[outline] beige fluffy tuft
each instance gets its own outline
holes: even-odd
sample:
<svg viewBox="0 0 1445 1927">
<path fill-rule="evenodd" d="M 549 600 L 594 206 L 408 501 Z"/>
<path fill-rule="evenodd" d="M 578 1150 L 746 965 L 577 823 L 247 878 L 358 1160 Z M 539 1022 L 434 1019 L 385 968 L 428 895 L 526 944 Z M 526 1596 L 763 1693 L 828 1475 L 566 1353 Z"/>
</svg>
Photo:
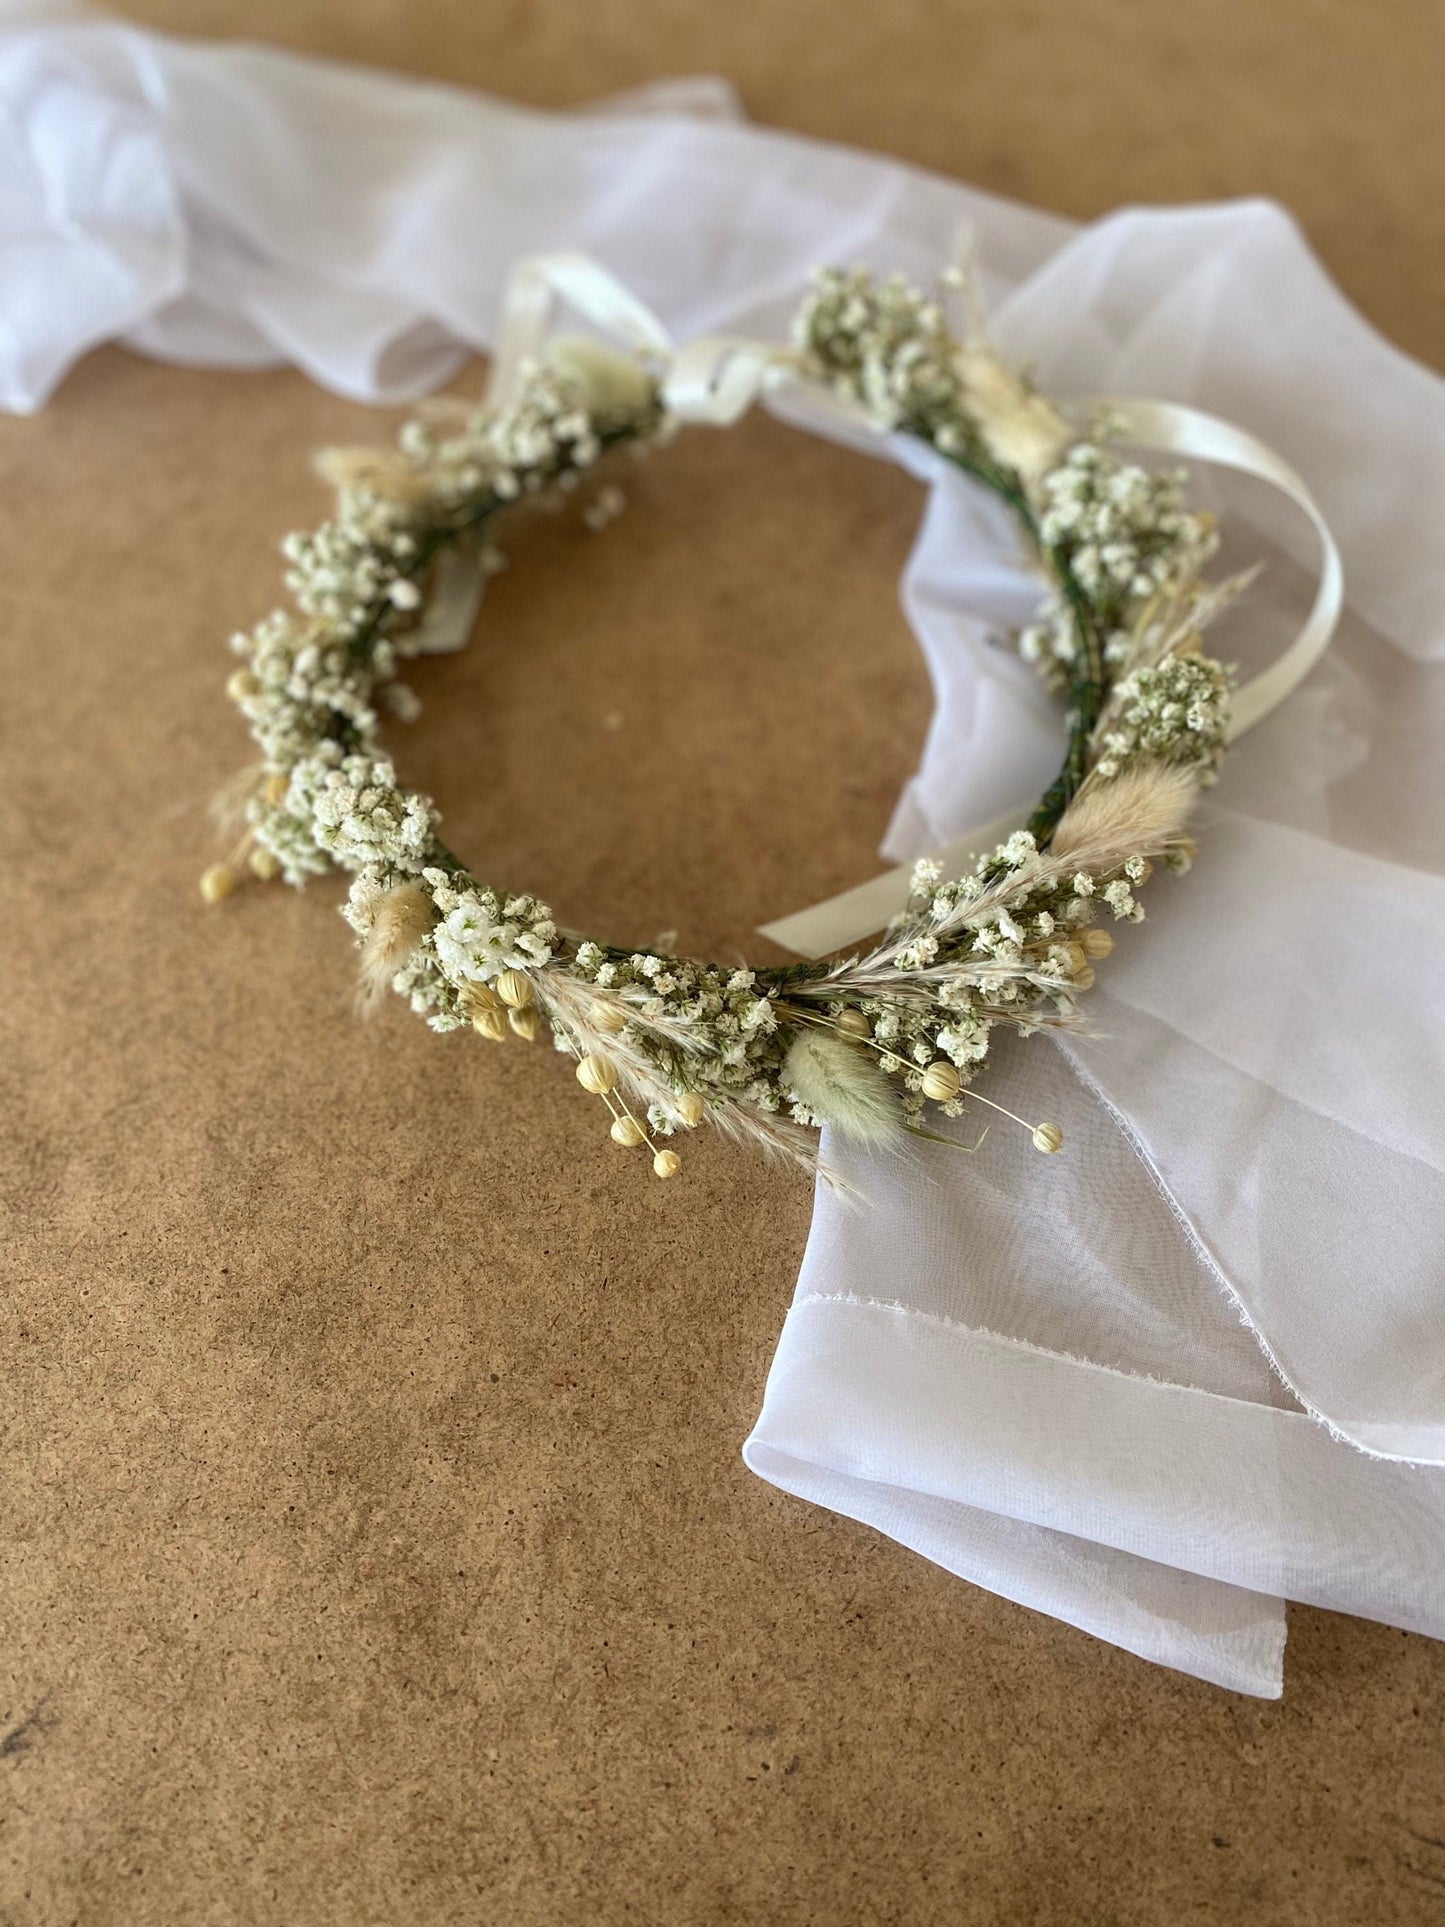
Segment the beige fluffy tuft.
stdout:
<svg viewBox="0 0 1445 1927">
<path fill-rule="evenodd" d="M 1085 785 L 1057 823 L 1048 855 L 1090 871 L 1100 872 L 1115 868 L 1130 856 L 1161 855 L 1180 834 L 1195 800 L 1198 785 L 1194 773 L 1185 768 L 1154 763 L 1141 765 L 1107 781 L 1094 779 Z"/>
<path fill-rule="evenodd" d="M 376 899 L 369 927 L 360 947 L 360 981 L 357 1003 L 364 1013 L 377 1009 L 397 972 L 406 964 L 433 925 L 435 913 L 431 896 L 423 885 L 411 880 L 389 890 Z"/>
<path fill-rule="evenodd" d="M 800 1031 L 789 1048 L 783 1067 L 783 1083 L 813 1116 L 853 1142 L 873 1147 L 901 1143 L 904 1127 L 899 1101 L 885 1074 L 861 1046 L 840 1038 L 829 1030 L 807 1028 Z"/>
<path fill-rule="evenodd" d="M 340 491 L 359 490 L 400 502 L 415 503 L 425 500 L 431 492 L 431 486 L 425 474 L 399 451 L 382 448 L 332 447 L 318 451 L 314 465 L 323 478 Z"/>
</svg>

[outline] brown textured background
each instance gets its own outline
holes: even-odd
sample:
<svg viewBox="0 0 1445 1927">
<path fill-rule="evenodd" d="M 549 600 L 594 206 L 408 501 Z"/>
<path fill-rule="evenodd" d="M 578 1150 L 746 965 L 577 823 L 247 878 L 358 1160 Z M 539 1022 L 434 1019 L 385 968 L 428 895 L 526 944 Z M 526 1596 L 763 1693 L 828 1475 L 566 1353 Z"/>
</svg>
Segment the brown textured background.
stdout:
<svg viewBox="0 0 1445 1927">
<path fill-rule="evenodd" d="M 0 1918 L 5 1927 L 553 1923 L 1436 1922 L 1445 1918 L 1445 1649 L 1377 1626 L 1294 1610 L 1287 1700 L 1262 1706 L 1165 1673 L 955 1581 L 871 1532 L 774 1493 L 739 1463 L 809 1219 L 807 1190 L 718 1145 L 689 1142 L 687 1178 L 665 1189 L 604 1139 L 599 1116 L 551 1053 L 434 1037 L 398 1007 L 364 1030 L 349 1016 L 349 962 L 334 889 L 252 891 L 207 913 L 194 879 L 213 851 L 201 804 L 246 751 L 221 692 L 224 635 L 273 601 L 278 533 L 321 509 L 304 452 L 377 425 L 294 376 L 185 373 L 108 350 L 86 361 L 39 420 L 0 420 L 0 583 L 4 583 L 3 862 L 4 1563 L 0 1586 Z M 403 768 L 446 802 L 454 842 L 590 928 L 726 952 L 759 920 L 863 876 L 927 718 L 927 689 L 895 602 L 916 500 L 905 478 L 757 421 L 728 438 L 684 440 L 640 478 L 636 508 L 601 542 L 552 522 L 529 530 L 470 657 L 431 664 Z M 727 0 L 146 0 L 133 14 L 171 30 L 268 38 L 562 105 L 659 74 L 709 68 L 734 78 L 755 118 L 884 150 L 1083 217 L 1128 200 L 1271 192 L 1293 206 L 1347 292 L 1407 349 L 1441 362 L 1445 243 L 1437 0 L 1218 0 L 1207 8 L 1106 0 Z"/>
</svg>

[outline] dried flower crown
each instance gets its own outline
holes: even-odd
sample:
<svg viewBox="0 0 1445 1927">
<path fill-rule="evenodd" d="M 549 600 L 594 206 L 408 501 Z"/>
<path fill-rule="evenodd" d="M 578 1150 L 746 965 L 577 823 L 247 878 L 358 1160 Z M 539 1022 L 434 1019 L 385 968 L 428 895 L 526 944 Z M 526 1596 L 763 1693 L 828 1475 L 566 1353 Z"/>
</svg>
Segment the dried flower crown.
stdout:
<svg viewBox="0 0 1445 1927">
<path fill-rule="evenodd" d="M 575 487 L 612 450 L 664 439 L 677 414 L 655 360 L 570 337 L 511 367 L 501 396 L 487 405 L 435 404 L 405 426 L 395 450 L 327 452 L 319 465 L 340 491 L 335 519 L 284 542 L 296 611 L 278 611 L 232 643 L 244 662 L 227 685 L 262 753 L 230 796 L 242 833 L 236 850 L 201 879 L 208 901 L 230 894 L 241 867 L 297 885 L 335 866 L 354 875 L 345 913 L 359 940 L 363 1001 L 395 989 L 439 1032 L 466 1027 L 493 1041 L 549 1033 L 608 1111 L 615 1143 L 649 1148 L 657 1175 L 673 1176 L 681 1161 L 667 1139 L 702 1122 L 811 1168 L 820 1124 L 876 1146 L 924 1134 L 927 1103 L 955 1118 L 975 1105 L 1013 1116 L 974 1087 L 998 1025 L 1027 1034 L 1077 1023 L 1080 999 L 1113 942 L 1101 919 L 1140 921 L 1138 893 L 1156 862 L 1183 870 L 1193 851 L 1184 826 L 1198 789 L 1214 780 L 1228 735 L 1231 673 L 1201 650 L 1201 631 L 1232 590 L 1200 578 L 1217 542 L 1211 518 L 1183 506 L 1184 471 L 1150 472 L 1113 452 L 1105 420 L 1080 430 L 993 351 L 977 327 L 951 332 L 943 305 L 899 279 L 822 272 L 797 317 L 792 350 L 754 361 L 747 394 L 709 401 L 710 419 L 730 420 L 779 369 L 885 432 L 919 439 L 1008 504 L 1047 585 L 1041 613 L 1018 644 L 1068 706 L 1064 765 L 1026 825 L 956 878 L 920 862 L 903 913 L 863 953 L 783 968 L 734 969 L 653 951 L 629 951 L 565 933 L 536 897 L 483 884 L 443 843 L 431 801 L 401 786 L 379 743 L 381 705 L 408 720 L 419 706 L 396 673 L 405 659 L 469 629 L 482 577 L 499 562 L 492 535 L 514 503 Z M 585 512 L 594 527 L 615 513 L 619 492 L 608 482 Z M 1061 1149 L 1058 1125 L 1024 1124 L 1041 1152 Z"/>
</svg>

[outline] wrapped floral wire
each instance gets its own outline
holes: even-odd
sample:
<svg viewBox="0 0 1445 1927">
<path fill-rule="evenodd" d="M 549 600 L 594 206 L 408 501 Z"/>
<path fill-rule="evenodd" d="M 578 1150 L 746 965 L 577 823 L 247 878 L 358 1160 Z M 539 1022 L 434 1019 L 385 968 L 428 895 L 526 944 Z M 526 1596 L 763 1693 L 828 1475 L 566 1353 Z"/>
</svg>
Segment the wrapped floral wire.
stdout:
<svg viewBox="0 0 1445 1927">
<path fill-rule="evenodd" d="M 920 438 L 1010 505 L 1047 586 L 1044 604 L 1019 646 L 1067 705 L 1067 748 L 1061 771 L 1024 828 L 955 879 L 920 862 L 905 910 L 866 953 L 783 968 L 727 968 L 654 950 L 625 950 L 563 933 L 543 902 L 481 883 L 441 839 L 431 800 L 402 786 L 379 744 L 382 708 L 409 719 L 418 705 L 398 673 L 442 625 L 469 627 L 480 578 L 501 564 L 492 536 L 514 503 L 573 489 L 610 447 L 645 448 L 670 431 L 660 386 L 643 363 L 586 341 L 562 341 L 525 370 L 500 408 L 434 403 L 403 429 L 397 449 L 328 451 L 318 465 L 339 490 L 335 518 L 284 543 L 295 609 L 275 612 L 232 644 L 243 661 L 228 685 L 260 749 L 260 762 L 227 795 L 241 841 L 201 879 L 208 901 L 230 894 L 241 867 L 297 885 L 334 867 L 354 877 L 344 912 L 359 942 L 363 1006 L 394 989 L 438 1031 L 468 1028 L 492 1041 L 549 1035 L 608 1113 L 614 1142 L 647 1149 L 661 1178 L 681 1167 L 670 1138 L 703 1122 L 797 1165 L 814 1167 L 819 1125 L 875 1147 L 927 1136 L 926 1106 L 1014 1115 L 974 1086 L 998 1026 L 1029 1034 L 1078 1022 L 1080 998 L 1114 945 L 1104 921 L 1140 921 L 1139 891 L 1156 861 L 1183 870 L 1193 850 L 1184 826 L 1199 787 L 1214 781 L 1225 741 L 1231 675 L 1201 652 L 1200 632 L 1234 588 L 1200 579 L 1216 543 L 1211 519 L 1183 507 L 1183 472 L 1149 473 L 1112 451 L 1105 422 L 1082 435 L 972 328 L 956 338 L 941 304 L 900 279 L 831 270 L 820 274 L 795 324 L 795 370 L 860 405 L 880 428 Z M 1062 1148 L 1059 1126 L 1016 1119 L 1044 1153 Z M 593 527 L 617 513 L 617 489 L 608 484 L 586 512 Z"/>
</svg>

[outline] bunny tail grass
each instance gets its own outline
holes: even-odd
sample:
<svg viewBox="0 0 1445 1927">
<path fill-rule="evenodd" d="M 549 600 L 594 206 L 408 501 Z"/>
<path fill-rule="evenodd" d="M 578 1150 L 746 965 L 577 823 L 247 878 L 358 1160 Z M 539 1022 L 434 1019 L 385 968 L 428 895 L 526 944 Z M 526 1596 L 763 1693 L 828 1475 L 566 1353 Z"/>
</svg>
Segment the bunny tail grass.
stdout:
<svg viewBox="0 0 1445 1927">
<path fill-rule="evenodd" d="M 826 1031 L 807 1029 L 796 1035 L 783 1064 L 782 1083 L 814 1117 L 853 1142 L 875 1147 L 902 1143 L 903 1123 L 899 1102 L 885 1074 L 860 1046 Z"/>
</svg>

